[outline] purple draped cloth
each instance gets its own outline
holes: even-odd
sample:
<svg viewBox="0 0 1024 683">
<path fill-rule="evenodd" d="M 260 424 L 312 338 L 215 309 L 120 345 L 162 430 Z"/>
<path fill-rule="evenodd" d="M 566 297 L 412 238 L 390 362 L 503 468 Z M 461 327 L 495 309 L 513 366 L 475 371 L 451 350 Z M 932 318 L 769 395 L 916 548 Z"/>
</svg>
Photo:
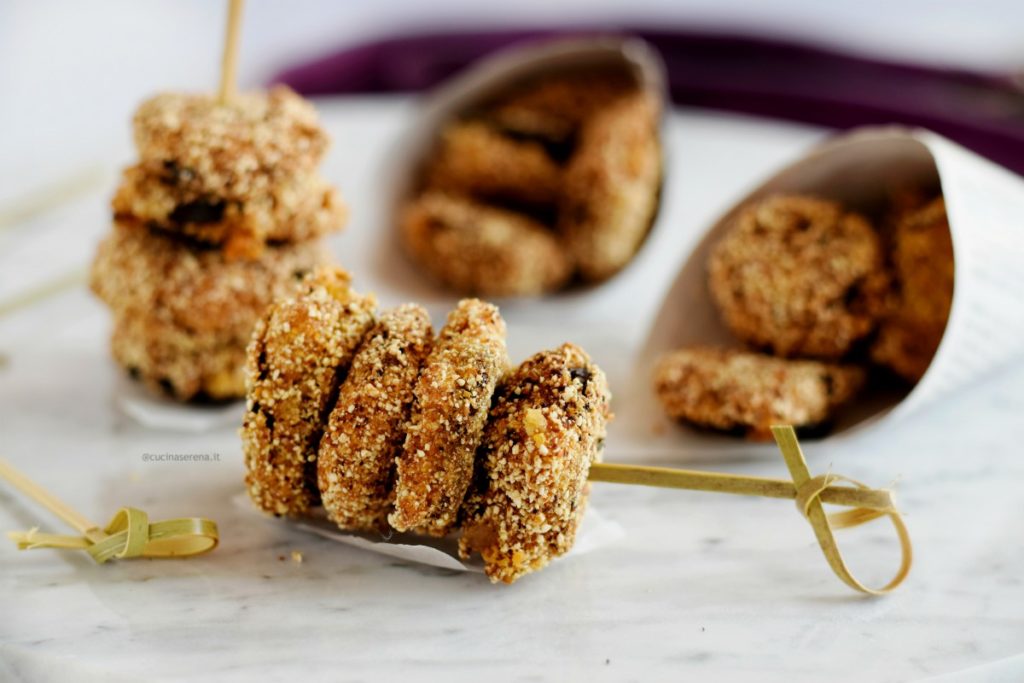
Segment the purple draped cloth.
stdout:
<svg viewBox="0 0 1024 683">
<path fill-rule="evenodd" d="M 286 70 L 275 79 L 307 95 L 419 91 L 430 88 L 481 57 L 518 41 L 548 37 L 611 34 L 634 36 L 648 41 L 660 52 L 666 64 L 671 97 L 676 103 L 792 120 L 843 129 L 860 125 L 896 123 L 926 127 L 1018 172 L 1024 174 L 1024 90 L 1008 75 L 986 74 L 885 62 L 780 40 L 688 31 L 638 29 L 609 32 L 589 30 L 470 32 L 434 33 L 386 38 L 347 49 Z"/>
</svg>

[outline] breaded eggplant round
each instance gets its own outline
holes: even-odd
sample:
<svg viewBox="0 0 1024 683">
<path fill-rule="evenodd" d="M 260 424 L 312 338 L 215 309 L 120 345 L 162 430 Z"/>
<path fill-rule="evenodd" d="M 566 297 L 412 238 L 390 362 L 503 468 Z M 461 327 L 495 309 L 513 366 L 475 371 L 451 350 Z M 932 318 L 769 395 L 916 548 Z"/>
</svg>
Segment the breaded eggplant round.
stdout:
<svg viewBox="0 0 1024 683">
<path fill-rule="evenodd" d="M 527 140 L 517 140 L 504 135 L 485 123 L 478 121 L 465 121 L 452 124 L 442 131 L 438 148 L 426 171 L 426 186 L 431 189 L 489 200 L 543 207 L 553 207 L 560 189 L 561 170 L 540 144 Z"/>
<path fill-rule="evenodd" d="M 330 405 L 360 343 L 374 321 L 375 301 L 373 297 L 360 295 L 350 289 L 350 276 L 339 268 L 320 268 L 303 280 L 297 293 L 272 305 L 257 325 L 247 352 L 247 411 L 241 433 L 247 471 L 246 482 L 251 499 L 264 511 L 277 515 L 301 516 L 319 499 L 316 489 L 316 462 L 320 439 Z"/>
<path fill-rule="evenodd" d="M 111 309 L 114 320 L 112 343 L 115 359 L 150 387 L 181 401 L 204 397 L 220 400 L 244 396 L 243 368 L 245 350 L 257 320 L 274 300 L 292 291 L 297 280 L 329 258 L 320 242 L 308 242 L 267 248 L 257 259 L 241 261 L 228 260 L 221 251 L 198 248 L 187 241 L 132 223 L 116 221 L 112 232 L 100 243 L 90 274 L 90 287 Z"/>
<path fill-rule="evenodd" d="M 660 113 L 656 99 L 649 93 L 638 91 L 617 100 L 584 121 L 575 153 L 570 159 L 563 176 L 563 197 L 559 212 L 558 227 L 565 241 L 565 246 L 581 277 L 587 281 L 601 281 L 615 274 L 630 262 L 651 227 L 658 204 L 662 164 L 658 130 Z"/>
<path fill-rule="evenodd" d="M 355 355 L 330 417 L 319 447 L 318 467 L 318 486 L 323 506 L 329 518 L 341 528 L 356 531 L 383 531 L 387 529 L 387 516 L 392 506 L 395 459 L 405 439 L 405 426 L 409 416 L 416 380 L 433 342 L 433 333 L 428 313 L 418 304 L 406 304 L 383 314 L 366 336 Z"/>
<path fill-rule="evenodd" d="M 555 235 L 538 222 L 522 214 L 479 203 L 462 197 L 429 191 L 411 202 L 403 214 L 401 228 L 406 248 L 411 257 L 440 283 L 457 291 L 495 297 L 535 295 L 560 288 L 571 276 L 571 266 Z"/>
<path fill-rule="evenodd" d="M 604 374 L 580 348 L 567 343 L 556 350 L 541 352 L 526 361 L 500 384 L 480 446 L 474 488 L 465 505 L 459 552 L 465 559 L 478 552 L 483 560 L 486 574 L 493 581 L 511 583 L 530 572 L 538 570 L 571 548 L 586 505 L 589 486 L 587 479 L 591 463 L 599 459 L 606 433 L 610 396 Z"/>
<path fill-rule="evenodd" d="M 670 417 L 708 428 L 731 432 L 740 431 L 750 440 L 770 440 L 772 425 L 788 424 L 798 428 L 816 428 L 828 423 L 837 408 L 848 402 L 864 383 L 865 373 L 861 368 L 804 360 L 788 360 L 761 354 L 707 347 L 693 347 L 672 352 L 661 358 L 656 368 L 654 380 L 655 391 L 666 412 Z"/>
<path fill-rule="evenodd" d="M 143 162 L 125 169 L 122 182 L 112 201 L 115 219 L 128 219 L 139 225 L 185 236 L 205 246 L 220 246 L 228 259 L 255 259 L 261 256 L 268 243 L 274 245 L 312 240 L 340 230 L 345 222 L 347 209 L 336 190 L 316 173 L 289 178 L 251 195 L 231 197 L 213 195 L 175 167 L 159 163 Z"/>
<path fill-rule="evenodd" d="M 954 274 L 954 252 L 944 201 L 941 197 L 917 209 L 909 211 L 895 224 L 892 259 L 896 284 L 895 307 L 883 320 L 871 349 L 872 360 L 886 366 L 910 382 L 916 382 L 924 375 L 943 337 L 953 298 Z"/>
<path fill-rule="evenodd" d="M 743 209 L 713 251 L 709 263 L 709 285 L 712 297 L 727 327 L 742 341 L 781 356 L 836 360 L 847 354 L 855 344 L 873 332 L 886 308 L 890 284 L 880 239 L 870 224 L 862 216 L 845 211 L 837 202 L 806 196 L 774 195 L 759 200 Z"/>
<path fill-rule="evenodd" d="M 413 407 L 405 441 L 397 462 L 395 508 L 389 517 L 390 525 L 400 531 L 414 530 L 437 536 L 446 535 L 456 522 L 458 512 L 473 475 L 474 460 L 495 387 L 509 367 L 505 341 L 506 327 L 496 306 L 474 299 L 465 299 L 450 313 L 416 382 Z"/>
</svg>

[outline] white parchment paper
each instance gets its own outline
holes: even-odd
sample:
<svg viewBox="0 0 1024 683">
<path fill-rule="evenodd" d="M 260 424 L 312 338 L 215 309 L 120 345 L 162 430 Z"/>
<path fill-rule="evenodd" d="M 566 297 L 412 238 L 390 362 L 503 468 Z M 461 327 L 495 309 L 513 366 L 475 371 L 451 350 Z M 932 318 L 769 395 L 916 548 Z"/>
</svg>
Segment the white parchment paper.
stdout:
<svg viewBox="0 0 1024 683">
<path fill-rule="evenodd" d="M 456 534 L 442 539 L 415 535 L 396 533 L 387 538 L 377 535 L 351 533 L 340 530 L 327 519 L 321 508 L 314 512 L 314 516 L 306 520 L 280 521 L 316 535 L 344 544 L 409 562 L 458 571 L 482 572 L 483 568 L 477 557 L 469 561 L 463 561 L 458 557 Z M 605 517 L 593 506 L 589 506 L 578 530 L 575 543 L 570 551 L 561 559 L 579 556 L 612 544 L 622 538 L 625 532 L 619 523 Z M 267 517 L 255 508 L 244 491 L 232 497 L 232 502 L 238 507 L 262 517 Z"/>
<path fill-rule="evenodd" d="M 119 410 L 143 426 L 164 430 L 191 433 L 201 433 L 241 425 L 245 402 L 240 400 L 220 405 L 201 405 L 185 404 L 155 395 L 140 383 L 130 379 L 122 373 L 114 389 L 114 400 Z"/>
</svg>

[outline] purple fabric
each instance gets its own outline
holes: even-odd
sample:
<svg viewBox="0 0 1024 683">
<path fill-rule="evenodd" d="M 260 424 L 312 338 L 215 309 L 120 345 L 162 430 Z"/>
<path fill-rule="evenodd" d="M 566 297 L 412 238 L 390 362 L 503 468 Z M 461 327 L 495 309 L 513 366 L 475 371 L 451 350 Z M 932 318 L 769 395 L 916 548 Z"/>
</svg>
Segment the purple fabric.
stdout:
<svg viewBox="0 0 1024 683">
<path fill-rule="evenodd" d="M 665 60 L 672 99 L 677 103 L 811 123 L 843 129 L 859 125 L 897 123 L 922 126 L 942 134 L 1020 173 L 1024 173 L 1024 92 L 1008 77 L 884 62 L 779 40 L 701 32 L 638 29 L 609 32 L 589 30 L 470 32 L 435 33 L 388 38 L 350 48 L 284 71 L 276 79 L 307 95 L 417 91 L 434 86 L 482 56 L 522 40 L 550 37 L 608 34 L 636 36 L 651 42 Z"/>
</svg>

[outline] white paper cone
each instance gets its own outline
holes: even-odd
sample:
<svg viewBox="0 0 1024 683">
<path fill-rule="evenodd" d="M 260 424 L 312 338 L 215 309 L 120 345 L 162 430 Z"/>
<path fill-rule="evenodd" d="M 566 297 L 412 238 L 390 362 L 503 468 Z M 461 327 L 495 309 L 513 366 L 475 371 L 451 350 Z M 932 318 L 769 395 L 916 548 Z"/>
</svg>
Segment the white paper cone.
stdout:
<svg viewBox="0 0 1024 683">
<path fill-rule="evenodd" d="M 956 262 L 953 303 L 944 338 L 926 374 L 910 392 L 868 395 L 843 410 L 830 438 L 852 434 L 860 428 L 901 417 L 968 384 L 1024 352 L 1024 180 L 931 131 L 893 127 L 858 129 L 830 140 L 777 174 L 742 199 L 711 227 L 685 262 L 664 301 L 637 362 L 637 379 L 626 410 L 648 448 L 679 448 L 682 439 L 690 450 L 747 450 L 754 448 L 733 437 L 710 434 L 655 421 L 649 416 L 662 413 L 652 392 L 652 369 L 659 355 L 682 346 L 701 344 L 738 348 L 743 347 L 723 325 L 708 293 L 706 267 L 709 254 L 739 209 L 757 197 L 780 192 L 813 194 L 833 199 L 855 210 L 873 214 L 887 201 L 894 189 L 939 183 L 945 197 Z"/>
<path fill-rule="evenodd" d="M 944 193 L 954 249 L 955 283 L 952 307 L 943 341 L 927 373 L 911 394 L 893 411 L 893 416 L 905 414 L 960 389 L 997 369 L 1024 352 L 1024 179 L 952 142 L 930 131 L 913 131 L 913 135 L 925 145 L 934 158 Z"/>
</svg>

